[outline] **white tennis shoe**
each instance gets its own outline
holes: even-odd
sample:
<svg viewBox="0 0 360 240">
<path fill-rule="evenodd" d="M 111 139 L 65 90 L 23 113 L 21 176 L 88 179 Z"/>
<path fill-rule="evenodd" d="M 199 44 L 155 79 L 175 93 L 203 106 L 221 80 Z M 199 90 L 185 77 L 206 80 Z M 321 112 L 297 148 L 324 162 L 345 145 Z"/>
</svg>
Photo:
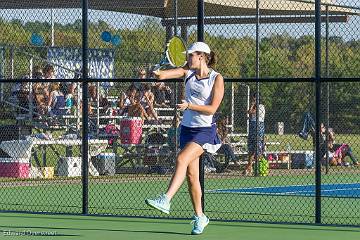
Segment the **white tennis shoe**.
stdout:
<svg viewBox="0 0 360 240">
<path fill-rule="evenodd" d="M 165 195 L 167 194 L 164 194 L 159 197 L 155 199 L 147 199 L 146 198 L 145 203 L 151 207 L 156 209 L 164 213 L 169 214 L 170 210 L 170 208 L 171 204 L 169 198 Z"/>
<path fill-rule="evenodd" d="M 203 216 L 199 216 L 201 217 L 194 215 L 193 218 L 194 220 L 190 223 L 193 224 L 193 228 L 191 234 L 194 235 L 198 235 L 203 233 L 205 227 L 209 224 L 209 218 L 207 218 L 203 213 Z"/>
</svg>

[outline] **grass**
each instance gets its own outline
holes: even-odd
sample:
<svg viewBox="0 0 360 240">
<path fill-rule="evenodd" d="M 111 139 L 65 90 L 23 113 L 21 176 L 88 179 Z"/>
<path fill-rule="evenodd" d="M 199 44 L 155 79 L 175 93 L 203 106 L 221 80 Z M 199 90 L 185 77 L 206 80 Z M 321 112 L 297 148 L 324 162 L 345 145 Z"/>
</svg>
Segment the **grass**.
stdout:
<svg viewBox="0 0 360 240">
<path fill-rule="evenodd" d="M 281 135 L 269 134 L 265 136 L 267 142 L 279 142 L 280 144 L 279 146 L 275 145 L 270 145 L 270 151 L 275 149 L 271 149 L 272 148 L 274 148 L 278 150 L 286 150 L 289 144 L 292 150 L 311 150 L 313 149 L 312 138 L 310 137 L 309 136 L 308 140 L 303 140 L 296 135 L 289 134 Z M 337 144 L 338 143 L 345 143 L 349 144 L 352 148 L 353 152 L 357 155 L 360 155 L 360 135 L 354 134 L 340 134 L 335 136 Z"/>
</svg>

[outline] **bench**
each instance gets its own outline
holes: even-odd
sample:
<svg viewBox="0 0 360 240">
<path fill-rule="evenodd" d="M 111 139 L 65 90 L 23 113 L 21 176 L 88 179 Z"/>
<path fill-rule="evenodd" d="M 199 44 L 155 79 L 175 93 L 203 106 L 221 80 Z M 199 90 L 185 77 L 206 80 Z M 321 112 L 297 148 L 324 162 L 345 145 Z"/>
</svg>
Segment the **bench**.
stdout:
<svg viewBox="0 0 360 240">
<path fill-rule="evenodd" d="M 123 172 L 121 168 L 126 168 L 126 171 L 128 174 L 130 169 L 133 172 L 138 172 L 138 169 L 146 167 L 147 168 L 158 166 L 170 168 L 174 163 L 175 157 L 174 152 L 170 151 L 167 144 L 124 144 L 115 143 L 113 146 L 113 150 L 116 154 L 117 168 L 116 173 Z M 119 148 L 121 149 L 119 152 Z"/>
</svg>

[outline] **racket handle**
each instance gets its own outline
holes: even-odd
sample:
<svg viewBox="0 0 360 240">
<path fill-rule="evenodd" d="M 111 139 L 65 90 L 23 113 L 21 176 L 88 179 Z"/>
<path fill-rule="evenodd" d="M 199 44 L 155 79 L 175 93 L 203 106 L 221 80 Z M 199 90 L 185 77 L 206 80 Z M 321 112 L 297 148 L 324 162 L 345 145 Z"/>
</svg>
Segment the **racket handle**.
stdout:
<svg viewBox="0 0 360 240">
<path fill-rule="evenodd" d="M 164 70 L 174 68 L 169 65 L 166 65 L 156 64 L 152 67 L 152 71 L 153 73 L 160 70 Z"/>
<path fill-rule="evenodd" d="M 161 66 L 160 64 L 155 64 L 152 68 L 152 72 L 156 72 L 156 71 L 160 70 Z"/>
</svg>

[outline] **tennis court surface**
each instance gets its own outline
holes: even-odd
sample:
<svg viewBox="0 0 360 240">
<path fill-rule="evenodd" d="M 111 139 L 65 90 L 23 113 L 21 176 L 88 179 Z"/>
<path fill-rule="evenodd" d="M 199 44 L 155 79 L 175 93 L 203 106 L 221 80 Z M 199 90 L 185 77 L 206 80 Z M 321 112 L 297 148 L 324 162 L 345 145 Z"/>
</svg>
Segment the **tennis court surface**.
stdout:
<svg viewBox="0 0 360 240">
<path fill-rule="evenodd" d="M 329 240 L 342 239 L 351 240 L 360 239 L 360 228 L 323 226 L 302 225 L 269 224 L 234 222 L 221 222 L 211 221 L 205 233 L 200 236 L 190 236 L 191 225 L 189 220 L 176 220 L 158 219 L 84 216 L 54 215 L 45 215 L 10 213 L 0 213 L 0 226 L 1 232 L 0 239 L 94 239 L 104 239 L 108 240 L 113 239 L 123 240 L 128 239 L 170 239 L 174 240 L 179 239 L 220 239 L 224 240 L 229 239 L 239 239 L 250 240 L 265 239 L 269 240 L 288 239 L 295 240 L 299 239 Z"/>
</svg>

